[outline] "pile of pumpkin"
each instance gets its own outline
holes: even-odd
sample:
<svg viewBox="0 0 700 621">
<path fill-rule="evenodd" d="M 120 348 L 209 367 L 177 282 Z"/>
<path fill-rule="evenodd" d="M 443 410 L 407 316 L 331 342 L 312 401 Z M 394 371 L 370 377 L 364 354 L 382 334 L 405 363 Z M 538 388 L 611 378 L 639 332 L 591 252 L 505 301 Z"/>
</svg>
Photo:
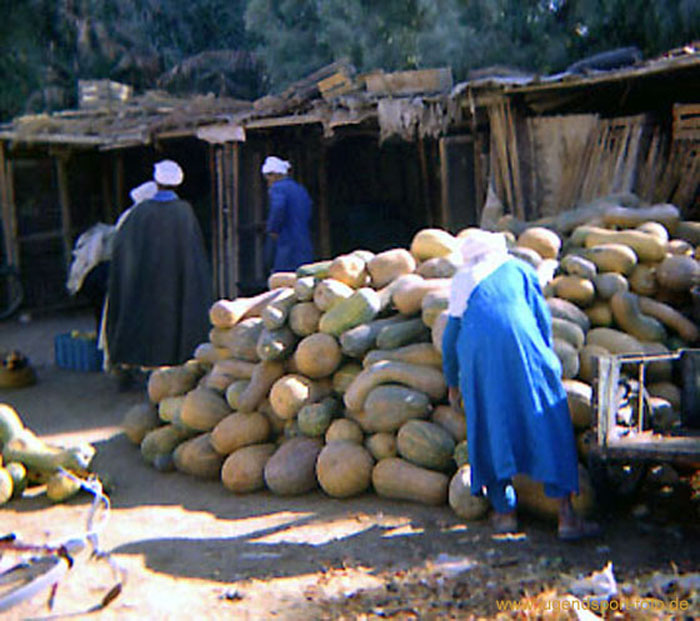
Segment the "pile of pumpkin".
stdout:
<svg viewBox="0 0 700 621">
<path fill-rule="evenodd" d="M 597 372 L 596 358 L 606 354 L 664 354 L 676 349 L 696 345 L 700 336 L 691 293 L 700 283 L 700 223 L 681 220 L 679 210 L 673 205 L 634 206 L 610 205 L 601 200 L 593 217 L 589 209 L 584 212 L 590 219 L 579 225 L 570 212 L 511 234 L 515 246 L 511 251 L 553 277 L 544 276 L 544 290 L 552 316 L 554 347 L 562 363 L 564 380 L 572 404 L 591 402 L 591 384 Z M 647 365 L 645 386 L 651 397 L 651 423 L 657 431 L 666 431 L 678 424 L 681 405 L 681 387 L 675 382 L 672 362 L 666 361 Z M 590 426 L 589 409 L 573 407 L 574 424 L 584 429 Z M 620 420 L 630 419 L 632 407 L 620 407 Z M 631 378 L 636 378 L 635 368 L 629 365 L 628 372 Z"/>
<path fill-rule="evenodd" d="M 439 229 L 423 229 L 414 236 L 409 249 L 397 248 L 378 253 L 360 250 L 329 260 L 301 266 L 296 272 L 271 274 L 268 291 L 255 297 L 216 301 L 210 310 L 212 326 L 209 342 L 200 345 L 186 364 L 154 370 L 148 381 L 148 401 L 129 410 L 124 421 L 124 431 L 138 445 L 145 460 L 161 471 L 175 469 L 198 477 L 219 478 L 228 490 L 240 494 L 265 489 L 281 495 L 302 494 L 318 487 L 331 497 L 346 498 L 372 489 L 380 496 L 436 505 L 447 503 L 464 519 L 479 518 L 489 509 L 485 499 L 471 495 L 465 417 L 447 405 L 440 350 L 451 278 L 461 263 L 459 245 L 471 228 L 454 235 Z M 589 339 L 600 330 L 614 331 L 612 319 L 605 328 L 585 312 L 598 307 L 594 279 L 599 275 L 620 282 L 631 274 L 629 266 L 613 271 L 604 268 L 590 236 L 577 228 L 571 238 L 582 242 L 577 247 L 550 228 L 532 226 L 515 234 L 506 231 L 513 253 L 552 275 L 546 287 L 552 312 L 556 349 L 562 361 L 574 423 L 579 430 L 591 427 L 590 385 L 580 381 L 592 360 L 589 347 L 619 349 L 613 339 Z M 556 516 L 556 504 L 545 497 L 539 485 L 520 475 L 515 482 L 521 506 L 544 516 Z M 577 508 L 584 513 L 593 507 L 593 491 L 585 468 L 581 465 Z M 579 298 L 571 291 L 591 291 L 592 295 Z"/>
<path fill-rule="evenodd" d="M 77 494 L 81 487 L 80 480 L 88 476 L 91 463 L 95 453 L 94 446 L 87 444 L 65 448 L 48 443 L 40 438 L 30 429 L 25 426 L 15 409 L 8 404 L 0 403 L 0 506 L 12 499 L 21 497 L 28 486 L 46 485 L 46 495 L 52 502 L 61 502 Z"/>
</svg>

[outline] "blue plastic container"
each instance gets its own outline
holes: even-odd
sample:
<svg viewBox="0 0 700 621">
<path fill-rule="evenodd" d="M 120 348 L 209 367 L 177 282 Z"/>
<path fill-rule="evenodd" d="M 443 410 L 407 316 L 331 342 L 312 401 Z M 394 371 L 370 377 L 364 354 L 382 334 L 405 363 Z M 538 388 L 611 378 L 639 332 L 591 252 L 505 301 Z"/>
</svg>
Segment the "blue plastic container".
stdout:
<svg viewBox="0 0 700 621">
<path fill-rule="evenodd" d="M 55 335 L 55 362 L 58 367 L 79 371 L 101 371 L 102 367 L 103 357 L 102 351 L 98 350 L 96 339 L 92 338 L 78 337 L 74 337 L 69 333 Z"/>
</svg>

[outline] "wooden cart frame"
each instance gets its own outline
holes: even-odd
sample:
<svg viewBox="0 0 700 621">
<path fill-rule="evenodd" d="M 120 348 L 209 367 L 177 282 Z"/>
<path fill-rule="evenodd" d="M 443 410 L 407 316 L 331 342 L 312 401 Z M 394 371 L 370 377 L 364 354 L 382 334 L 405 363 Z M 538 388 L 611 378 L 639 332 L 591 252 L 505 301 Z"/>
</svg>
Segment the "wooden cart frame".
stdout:
<svg viewBox="0 0 700 621">
<path fill-rule="evenodd" d="M 700 430 L 685 430 L 681 435 L 664 435 L 643 430 L 649 398 L 645 385 L 647 365 L 655 362 L 680 360 L 685 354 L 700 354 L 700 349 L 680 349 L 673 352 L 660 354 L 622 354 L 598 357 L 598 374 L 594 387 L 593 405 L 597 426 L 597 453 L 604 459 L 661 460 L 669 461 L 684 460 L 700 462 Z M 618 390 L 621 374 L 621 367 L 626 364 L 638 364 L 637 376 L 640 395 L 637 401 L 637 417 L 636 428 L 630 428 L 630 432 L 621 437 L 616 432 L 616 419 L 618 411 Z"/>
</svg>

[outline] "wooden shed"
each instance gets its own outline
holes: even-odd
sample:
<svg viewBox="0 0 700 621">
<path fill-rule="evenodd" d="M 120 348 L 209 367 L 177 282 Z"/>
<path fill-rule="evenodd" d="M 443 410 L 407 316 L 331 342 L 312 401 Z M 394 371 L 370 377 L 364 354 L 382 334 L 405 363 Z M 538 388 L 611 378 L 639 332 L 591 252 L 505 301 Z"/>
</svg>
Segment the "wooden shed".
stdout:
<svg viewBox="0 0 700 621">
<path fill-rule="evenodd" d="M 477 205 L 484 204 L 484 185 L 490 183 L 508 213 L 525 221 L 551 215 L 606 195 L 632 192 L 647 203 L 672 203 L 678 206 L 687 219 L 700 219 L 700 48 L 699 44 L 672 51 L 660 57 L 612 71 L 567 72 L 547 77 L 514 75 L 487 77 L 461 84 L 455 89 L 454 98 L 458 111 L 453 120 L 453 131 L 460 125 L 476 144 L 488 142 L 488 147 L 477 149 L 483 166 L 479 169 L 481 193 Z"/>
<path fill-rule="evenodd" d="M 292 162 L 292 175 L 307 187 L 315 203 L 313 234 L 317 258 L 325 258 L 360 247 L 375 251 L 408 244 L 415 231 L 432 225 L 455 231 L 480 222 L 488 186 L 492 187 L 507 213 L 526 221 L 550 215 L 601 195 L 632 191 L 648 202 L 675 202 L 689 219 L 699 217 L 700 53 L 692 46 L 616 71 L 559 74 L 555 76 L 488 75 L 454 86 L 450 69 L 357 75 L 349 64 L 340 60 L 295 83 L 282 93 L 247 102 L 210 97 L 175 99 L 157 92 L 50 115 L 22 117 L 0 127 L 0 199 L 2 206 L 4 251 L 8 261 L 20 265 L 31 308 L 70 303 L 64 286 L 73 240 L 97 220 L 112 223 L 129 204 L 128 190 L 150 176 L 152 163 L 166 156 L 181 162 L 187 175 L 180 194 L 192 203 L 208 240 L 217 297 L 247 295 L 265 287 L 262 252 L 267 196 L 260 169 L 264 156 L 273 153 Z"/>
</svg>

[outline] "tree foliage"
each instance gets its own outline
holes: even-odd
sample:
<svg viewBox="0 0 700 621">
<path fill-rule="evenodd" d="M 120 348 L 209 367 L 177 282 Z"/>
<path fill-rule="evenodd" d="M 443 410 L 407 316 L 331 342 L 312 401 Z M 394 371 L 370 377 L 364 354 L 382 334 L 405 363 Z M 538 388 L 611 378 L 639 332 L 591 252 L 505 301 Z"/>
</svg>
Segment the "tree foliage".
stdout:
<svg viewBox="0 0 700 621">
<path fill-rule="evenodd" d="M 137 90 L 159 86 L 180 93 L 210 91 L 218 94 L 254 98 L 269 90 L 276 91 L 325 64 L 348 57 L 360 72 L 451 66 L 457 80 L 468 79 L 470 70 L 499 64 L 542 73 L 559 71 L 586 55 L 621 46 L 636 46 L 648 57 L 700 38 L 700 2 L 696 0 L 381 0 L 199 0 L 189 3 L 173 0 L 0 0 L 3 17 L 0 27 L 0 119 L 27 111 L 50 110 L 75 104 L 77 79 L 109 78 L 132 84 Z"/>
</svg>

